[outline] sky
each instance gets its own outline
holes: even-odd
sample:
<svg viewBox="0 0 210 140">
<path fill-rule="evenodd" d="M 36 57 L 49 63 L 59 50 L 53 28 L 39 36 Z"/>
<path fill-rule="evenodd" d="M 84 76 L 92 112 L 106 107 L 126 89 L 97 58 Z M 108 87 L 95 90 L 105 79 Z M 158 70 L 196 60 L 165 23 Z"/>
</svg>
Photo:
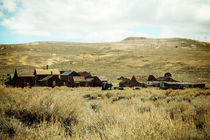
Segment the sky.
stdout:
<svg viewBox="0 0 210 140">
<path fill-rule="evenodd" d="M 39 41 L 60 41 L 83 42 L 107 42 L 120 41 L 128 37 L 168 38 L 176 37 L 193 39 L 203 41 L 210 42 L 210 0 L 0 0 L 0 44 L 4 44 L 25 43 Z"/>
</svg>

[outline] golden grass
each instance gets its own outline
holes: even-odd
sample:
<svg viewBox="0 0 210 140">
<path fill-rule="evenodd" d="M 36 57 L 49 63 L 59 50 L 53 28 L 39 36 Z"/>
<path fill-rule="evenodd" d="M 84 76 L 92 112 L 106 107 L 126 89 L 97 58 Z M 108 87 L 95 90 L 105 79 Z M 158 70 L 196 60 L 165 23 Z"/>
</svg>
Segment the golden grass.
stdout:
<svg viewBox="0 0 210 140">
<path fill-rule="evenodd" d="M 99 88 L 69 88 L 65 87 L 47 88 L 35 87 L 31 89 L 11 88 L 6 88 L 2 86 L 0 88 L 0 139 L 74 139 L 108 139 L 112 140 L 119 139 L 189 139 L 210 139 L 210 90 L 195 89 L 175 90 L 160 90 L 156 88 L 143 88 L 139 90 L 135 90 L 128 88 L 122 91 L 117 90 L 107 91 L 103 91 Z"/>
</svg>

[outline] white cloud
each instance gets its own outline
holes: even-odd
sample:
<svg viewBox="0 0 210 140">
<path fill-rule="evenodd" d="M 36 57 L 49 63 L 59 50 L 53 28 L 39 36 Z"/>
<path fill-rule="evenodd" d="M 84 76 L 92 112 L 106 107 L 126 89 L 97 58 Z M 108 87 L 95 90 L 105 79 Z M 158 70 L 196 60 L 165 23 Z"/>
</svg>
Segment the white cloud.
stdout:
<svg viewBox="0 0 210 140">
<path fill-rule="evenodd" d="M 172 0 L 174 1 L 166 0 L 145 0 L 147 1 L 139 0 L 1 0 L 3 3 L 3 9 L 9 12 L 13 12 L 17 11 L 17 13 L 11 18 L 4 16 L 3 20 L 1 24 L 6 27 L 15 31 L 21 34 L 37 35 L 44 36 L 56 36 L 56 33 L 65 39 L 74 40 L 79 40 L 91 42 L 112 41 L 117 41 L 129 36 L 144 36 L 151 37 L 152 35 L 145 31 L 131 30 L 132 27 L 137 26 L 141 26 L 142 24 L 150 26 L 157 26 L 163 29 L 159 37 L 185 37 L 210 41 L 206 36 L 210 35 L 209 26 L 210 28 L 210 2 L 207 0 Z M 17 5 L 20 3 L 21 7 Z"/>
</svg>

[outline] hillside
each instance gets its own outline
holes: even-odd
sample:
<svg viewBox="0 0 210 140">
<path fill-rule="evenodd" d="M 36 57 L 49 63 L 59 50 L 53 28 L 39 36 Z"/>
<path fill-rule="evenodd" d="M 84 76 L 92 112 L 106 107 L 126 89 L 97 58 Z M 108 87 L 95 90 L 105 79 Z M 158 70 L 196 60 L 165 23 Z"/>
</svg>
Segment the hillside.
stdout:
<svg viewBox="0 0 210 140">
<path fill-rule="evenodd" d="M 16 67 L 20 70 L 32 70 L 37 67 L 44 67 L 48 64 L 52 68 L 58 68 L 61 70 L 65 70 L 72 69 L 77 71 L 81 71 L 85 70 L 97 75 L 105 75 L 113 82 L 117 82 L 117 77 L 122 76 L 129 77 L 136 74 L 153 74 L 156 76 L 160 76 L 167 72 L 171 72 L 175 79 L 183 81 L 200 82 L 210 83 L 210 44 L 193 40 L 178 38 L 158 39 L 154 39 L 139 37 L 129 37 L 119 42 L 101 43 L 90 43 L 56 42 L 36 42 L 25 44 L 0 45 L 1 52 L 0 53 L 0 73 L 1 79 L 5 79 L 7 73 L 12 73 Z"/>
</svg>

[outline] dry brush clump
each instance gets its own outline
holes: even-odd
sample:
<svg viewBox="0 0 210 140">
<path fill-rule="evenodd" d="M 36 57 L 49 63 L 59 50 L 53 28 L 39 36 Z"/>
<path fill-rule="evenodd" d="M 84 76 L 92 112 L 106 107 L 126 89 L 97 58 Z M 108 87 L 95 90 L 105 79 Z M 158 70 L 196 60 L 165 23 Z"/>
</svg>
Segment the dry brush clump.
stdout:
<svg viewBox="0 0 210 140">
<path fill-rule="evenodd" d="M 150 88 L 135 90 L 128 88 L 122 91 L 117 90 L 105 91 L 101 91 L 100 88 L 76 88 L 58 87 L 54 88 L 40 87 L 35 87 L 31 89 L 11 88 L 6 88 L 2 86 L 0 89 L 0 138 L 3 139 L 84 139 L 168 139 L 209 139 L 210 125 L 210 90 L 193 89 L 177 90 L 160 90 L 156 88 Z"/>
</svg>

